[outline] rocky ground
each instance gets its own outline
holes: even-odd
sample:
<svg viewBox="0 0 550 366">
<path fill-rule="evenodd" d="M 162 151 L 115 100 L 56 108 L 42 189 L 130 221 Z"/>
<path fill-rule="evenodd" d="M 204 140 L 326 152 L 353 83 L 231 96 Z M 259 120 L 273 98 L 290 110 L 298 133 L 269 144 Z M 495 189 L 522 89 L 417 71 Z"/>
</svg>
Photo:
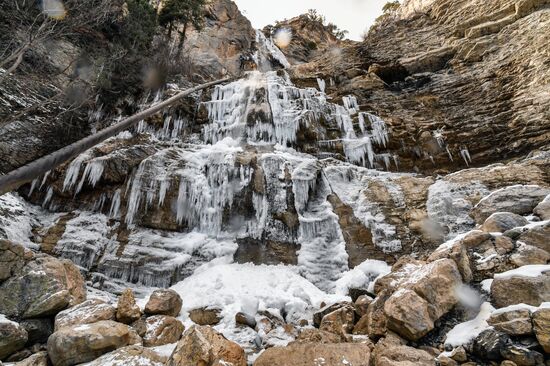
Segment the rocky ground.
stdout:
<svg viewBox="0 0 550 366">
<path fill-rule="evenodd" d="M 234 73 L 238 80 L 189 97 L 165 112 L 141 122 L 138 127 L 110 139 L 16 191 L 0 198 L 0 365 L 153 365 L 257 365 L 320 366 L 463 365 L 550 366 L 550 185 L 548 29 L 550 5 L 546 0 L 459 0 L 406 1 L 401 10 L 377 24 L 363 42 L 339 41 L 327 28 L 303 15 L 256 32 L 230 0 L 216 0 L 208 6 L 204 31 L 191 31 L 186 46 L 195 75 L 131 105 L 138 110 L 197 81 Z M 10 151 L 14 158 L 1 160 L 0 170 L 9 170 L 51 150 L 59 123 L 47 117 L 57 111 L 47 108 L 38 116 L 0 128 L 0 151 Z M 22 89 L 32 76 L 25 74 L 0 87 L 3 114 L 15 113 L 43 96 L 37 88 Z M 294 35 L 290 45 L 278 49 L 276 35 L 281 29 Z M 61 68 L 75 45 L 65 45 L 55 67 Z M 90 110 L 90 120 L 80 120 L 88 128 L 97 127 L 97 114 Z M 22 133 L 17 127 L 26 126 L 37 133 Z"/>
</svg>

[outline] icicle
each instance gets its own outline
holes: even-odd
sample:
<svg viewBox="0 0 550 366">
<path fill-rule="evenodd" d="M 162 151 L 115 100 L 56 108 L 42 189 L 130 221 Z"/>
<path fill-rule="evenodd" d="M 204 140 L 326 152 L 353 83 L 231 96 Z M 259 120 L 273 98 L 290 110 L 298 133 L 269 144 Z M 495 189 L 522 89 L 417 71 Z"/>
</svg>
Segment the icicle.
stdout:
<svg viewBox="0 0 550 366">
<path fill-rule="evenodd" d="M 28 194 L 30 197 L 34 191 L 36 186 L 38 182 L 38 178 L 35 178 L 32 182 L 31 187 Z"/>
<path fill-rule="evenodd" d="M 433 136 L 436 140 L 437 141 L 440 148 L 442 149 L 446 147 L 446 144 L 441 130 L 437 130 L 433 132 Z"/>
<path fill-rule="evenodd" d="M 43 202 L 42 206 L 45 207 L 51 200 L 53 196 L 53 189 L 51 186 L 48 190 Z"/>
<path fill-rule="evenodd" d="M 325 93 L 326 85 L 326 84 L 325 80 L 321 79 L 322 78 L 317 78 L 317 81 L 319 89 L 321 93 Z"/>
<path fill-rule="evenodd" d="M 84 171 L 81 179 L 75 191 L 75 196 L 81 191 L 86 180 L 88 180 L 88 182 L 93 188 L 99 181 L 103 173 L 104 169 L 103 160 L 94 160 L 89 162 L 88 162 Z"/>
<path fill-rule="evenodd" d="M 460 150 L 460 154 L 463 159 L 467 165 L 468 167 L 472 161 L 470 154 L 467 148 L 468 147 L 462 147 Z"/>
<path fill-rule="evenodd" d="M 119 216 L 121 204 L 121 192 L 119 188 L 118 190 L 116 190 L 111 200 L 111 207 L 109 213 L 109 217 L 113 218 L 117 218 Z"/>
<path fill-rule="evenodd" d="M 445 148 L 451 162 L 454 162 L 454 160 L 452 155 L 450 151 L 448 146 L 445 147 Z"/>
<path fill-rule="evenodd" d="M 42 189 L 46 182 L 51 172 L 52 171 L 48 171 L 44 176 L 40 186 L 39 189 L 39 190 L 43 190 Z"/>
</svg>

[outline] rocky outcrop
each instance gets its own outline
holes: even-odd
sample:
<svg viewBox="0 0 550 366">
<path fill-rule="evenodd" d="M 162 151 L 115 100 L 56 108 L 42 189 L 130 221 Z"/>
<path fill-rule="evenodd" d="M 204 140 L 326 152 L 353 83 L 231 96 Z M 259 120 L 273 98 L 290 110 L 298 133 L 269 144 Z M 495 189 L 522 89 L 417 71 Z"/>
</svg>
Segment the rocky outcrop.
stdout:
<svg viewBox="0 0 550 366">
<path fill-rule="evenodd" d="M 194 30 L 187 31 L 184 50 L 181 51 L 195 67 L 197 73 L 202 75 L 206 78 L 211 78 L 215 76 L 222 76 L 227 73 L 237 75 L 240 71 L 240 55 L 245 54 L 252 54 L 256 40 L 255 31 L 248 19 L 242 15 L 235 3 L 229 0 L 216 0 L 207 5 L 206 20 L 203 29 L 199 32 Z"/>
<path fill-rule="evenodd" d="M 195 326 L 186 330 L 169 360 L 166 366 L 203 366 L 213 366 L 223 364 L 231 364 L 235 366 L 246 366 L 247 364 L 243 349 L 235 343 L 230 341 L 210 327 Z"/>
<path fill-rule="evenodd" d="M 47 341 L 48 354 L 54 366 L 69 366 L 92 361 L 104 354 L 110 352 L 115 349 L 131 345 L 141 345 L 142 340 L 133 329 L 123 324 L 112 321 L 100 321 L 92 324 L 80 325 L 65 327 L 55 332 Z"/>
<path fill-rule="evenodd" d="M 328 51 L 331 47 L 338 47 L 340 42 L 330 30 L 322 21 L 308 14 L 304 14 L 287 20 L 280 21 L 273 25 L 268 26 L 262 31 L 269 37 L 274 37 L 276 46 L 278 45 L 288 60 L 293 65 L 305 63 L 311 61 L 316 56 Z"/>
<path fill-rule="evenodd" d="M 67 260 L 60 260 L 50 256 L 41 254 L 36 255 L 25 253 L 22 248 L 16 249 L 17 245 L 3 243 L 5 249 L 0 249 L 1 255 L 5 257 L 13 257 L 8 266 L 11 276 L 5 279 L 0 285 L 0 312 L 11 317 L 33 318 L 53 315 L 66 308 L 80 303 L 86 299 L 86 292 L 83 278 L 78 269 L 73 263 Z"/>
<path fill-rule="evenodd" d="M 538 51 L 538 47 L 548 43 L 548 33 L 540 30 L 549 28 L 549 11 L 544 0 L 526 2 L 532 5 L 516 12 L 516 2 L 504 0 L 492 0 L 481 7 L 478 2 L 467 0 L 436 0 L 432 1 L 410 1 L 413 11 L 404 16 L 389 17 L 370 31 L 363 44 L 343 46 L 338 56 L 321 55 L 308 64 L 294 67 L 291 74 L 298 82 L 309 83 L 317 77 L 334 80 L 336 85 L 330 90 L 334 95 L 351 91 L 360 97 L 360 102 L 390 121 L 391 130 L 399 143 L 391 144 L 390 149 L 399 153 L 402 168 L 430 171 L 464 169 L 470 164 L 485 164 L 516 156 L 525 156 L 535 149 L 546 146 L 549 127 L 547 122 L 548 98 L 544 98 L 536 91 L 544 87 L 549 75 L 544 56 Z M 354 74 L 346 70 L 360 70 Z"/>
</svg>

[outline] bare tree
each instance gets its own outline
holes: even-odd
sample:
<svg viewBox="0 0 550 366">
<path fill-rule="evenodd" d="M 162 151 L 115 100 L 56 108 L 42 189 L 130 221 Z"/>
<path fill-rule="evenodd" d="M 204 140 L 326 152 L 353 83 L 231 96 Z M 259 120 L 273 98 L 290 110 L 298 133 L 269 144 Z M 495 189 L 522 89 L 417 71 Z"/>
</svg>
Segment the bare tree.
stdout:
<svg viewBox="0 0 550 366">
<path fill-rule="evenodd" d="M 9 33 L 9 40 L 7 45 L 2 53 L 3 57 L 0 61 L 0 68 L 7 69 L 0 77 L 0 84 L 19 67 L 27 51 L 49 39 L 55 39 L 72 35 L 80 29 L 100 25 L 114 16 L 118 1 L 104 0 L 67 0 L 63 3 L 59 0 L 54 1 L 64 8 L 57 10 L 57 14 L 52 14 L 50 10 L 46 8 L 48 1 L 43 0 L 40 7 L 35 1 L 23 0 L 13 0 L 13 2 L 7 2 L 0 11 L 0 20 L 5 21 L 4 34 Z"/>
</svg>

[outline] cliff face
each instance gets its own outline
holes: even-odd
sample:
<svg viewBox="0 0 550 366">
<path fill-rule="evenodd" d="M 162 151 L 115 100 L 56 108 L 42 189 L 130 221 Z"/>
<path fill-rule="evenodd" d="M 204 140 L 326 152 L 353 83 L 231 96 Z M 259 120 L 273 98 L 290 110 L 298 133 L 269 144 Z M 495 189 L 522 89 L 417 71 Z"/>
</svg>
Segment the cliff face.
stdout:
<svg viewBox="0 0 550 366">
<path fill-rule="evenodd" d="M 203 31 L 190 30 L 186 37 L 186 44 L 182 57 L 187 57 L 197 70 L 206 79 L 218 77 L 228 73 L 235 75 L 239 74 L 240 63 L 239 59 L 241 55 L 253 52 L 256 39 L 256 33 L 249 20 L 243 16 L 234 2 L 227 0 L 217 0 L 208 4 L 205 25 Z"/>
<path fill-rule="evenodd" d="M 192 72 L 149 98 L 116 107 L 123 116 L 167 98 L 200 80 L 227 74 L 238 76 L 232 82 L 192 95 L 126 131 L 94 147 L 11 194 L 0 197 L 0 237 L 75 263 L 93 294 L 117 294 L 131 286 L 141 298 L 158 287 L 174 289 L 153 294 L 149 302 L 175 306 L 187 329 L 168 364 L 194 364 L 195 349 L 203 349 L 212 366 L 220 362 L 210 351 L 227 348 L 211 343 L 223 337 L 199 335 L 210 328 L 189 328 L 194 324 L 214 324 L 227 338 L 240 344 L 256 365 L 315 363 L 323 356 L 329 365 L 345 363 L 381 365 L 406 364 L 421 365 L 471 363 L 512 360 L 518 364 L 541 364 L 548 345 L 547 309 L 540 304 L 549 301 L 550 225 L 550 115 L 550 3 L 546 1 L 417 0 L 405 2 L 401 10 L 378 25 L 363 42 L 337 41 L 328 29 L 301 16 L 256 32 L 231 0 L 217 0 L 209 3 L 204 31 L 189 31 L 182 54 Z M 1 162 L 0 168 L 19 165 L 45 153 L 56 136 L 34 123 L 56 113 L 53 109 L 0 129 L 0 152 L 14 156 Z M 0 271 L 0 307 L 12 304 L 10 283 L 27 283 L 19 246 L 0 240 L 0 259 L 7 258 L 8 271 Z M 0 113 L 15 113 L 32 104 L 36 95 L 47 98 L 25 78 L 19 75 L 16 84 L 0 87 Z M 277 48 L 272 38 L 278 29 L 290 30 L 292 38 L 287 47 Z M 53 358 L 68 352 L 62 341 L 70 329 L 51 337 L 61 345 L 51 348 Z M 100 110 L 83 120 L 85 128 L 98 121 L 111 122 Z M 130 325 L 138 332 L 153 319 L 146 305 L 144 318 Z M 74 322 L 96 323 L 84 316 L 95 304 L 89 303 Z M 131 293 L 124 291 L 127 305 L 141 315 Z M 239 360 L 235 364 L 245 364 L 243 350 L 231 344 Z M 494 307 L 521 304 L 525 304 L 495 312 Z M 84 328 L 93 339 L 96 325 Z M 243 59 L 252 72 L 241 70 Z"/>
<path fill-rule="evenodd" d="M 360 96 L 360 103 L 387 119 L 395 138 L 391 148 L 402 158 L 404 167 L 423 171 L 444 170 L 455 170 L 470 164 L 485 164 L 527 154 L 532 150 L 547 145 L 550 130 L 549 117 L 549 90 L 548 45 L 550 41 L 550 12 L 547 1 L 448 1 L 438 0 L 429 2 L 409 2 L 399 18 L 378 26 L 363 43 L 342 48 L 339 63 L 324 54 L 310 64 L 296 67 L 293 74 L 297 81 L 305 83 L 317 76 L 335 79 L 337 83 L 334 94 L 353 91 Z"/>
</svg>

